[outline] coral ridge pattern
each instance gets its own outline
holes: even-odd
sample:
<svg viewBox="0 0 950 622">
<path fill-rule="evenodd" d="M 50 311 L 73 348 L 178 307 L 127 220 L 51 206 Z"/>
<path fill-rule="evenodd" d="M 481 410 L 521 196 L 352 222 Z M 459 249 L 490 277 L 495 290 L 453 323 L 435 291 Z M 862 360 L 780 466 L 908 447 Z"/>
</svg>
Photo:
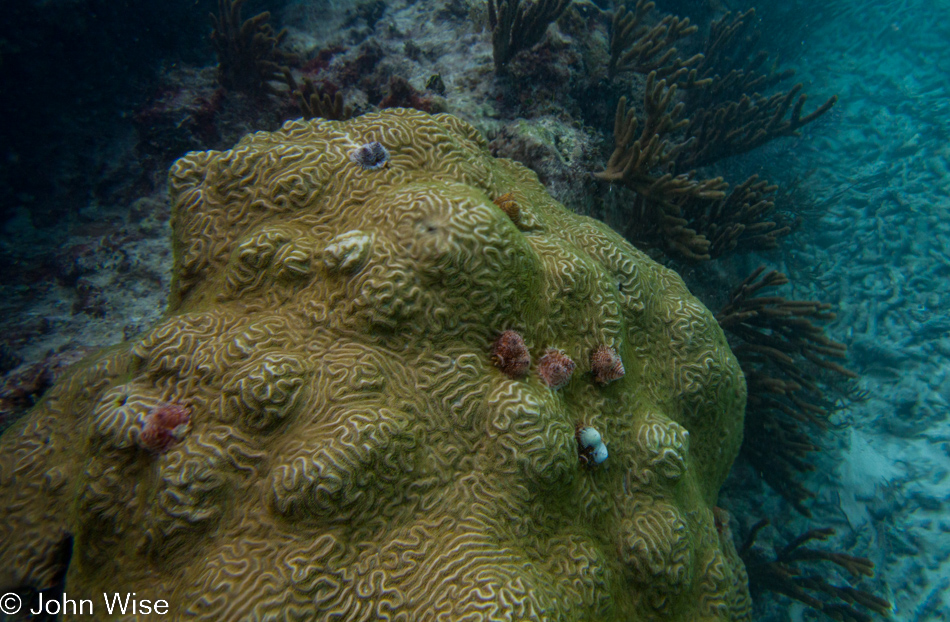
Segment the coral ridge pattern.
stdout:
<svg viewBox="0 0 950 622">
<path fill-rule="evenodd" d="M 190 152 L 170 172 L 175 257 L 173 291 L 164 319 L 149 332 L 85 361 L 0 439 L 0 586 L 46 588 L 63 580 L 70 599 L 91 598 L 116 590 L 168 601 L 172 620 L 739 620 L 749 619 L 747 578 L 732 543 L 716 530 L 716 495 L 740 446 L 746 384 L 716 322 L 673 272 L 656 264 L 600 222 L 572 214 L 548 196 L 534 174 L 514 161 L 493 158 L 475 129 L 453 116 L 394 109 L 345 121 L 290 121 L 278 132 L 249 134 L 230 151 Z M 535 373 L 507 375 L 492 362 L 493 343 L 507 330 L 518 331 L 535 362 L 551 348 L 566 353 L 579 369 L 556 391 Z M 171 441 L 151 450 L 142 435 L 153 413 L 169 404 L 188 410 Z M 582 467 L 575 433 L 578 425 L 597 429 L 611 456 L 594 470 Z M 594 382 L 589 353 L 611 347 L 626 373 L 609 384 Z M 371 171 L 351 161 L 348 153 L 375 141 L 389 153 L 388 166 Z M 518 226 L 493 201 L 508 193 L 519 209 Z"/>
</svg>

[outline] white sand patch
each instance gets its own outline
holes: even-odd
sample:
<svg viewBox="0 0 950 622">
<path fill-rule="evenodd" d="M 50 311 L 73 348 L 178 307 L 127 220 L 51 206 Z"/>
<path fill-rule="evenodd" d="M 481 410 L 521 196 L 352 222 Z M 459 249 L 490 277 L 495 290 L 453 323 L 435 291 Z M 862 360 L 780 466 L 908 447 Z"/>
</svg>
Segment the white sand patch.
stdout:
<svg viewBox="0 0 950 622">
<path fill-rule="evenodd" d="M 840 505 L 853 529 L 858 529 L 871 520 L 866 507 L 874 501 L 881 487 L 890 485 L 906 476 L 906 470 L 900 465 L 902 450 L 893 443 L 888 447 L 888 443 L 879 437 L 872 437 L 864 435 L 859 428 L 853 427 L 850 430 L 849 449 L 843 455 L 838 469 L 841 483 L 840 498 Z M 874 445 L 882 446 L 879 450 Z"/>
</svg>

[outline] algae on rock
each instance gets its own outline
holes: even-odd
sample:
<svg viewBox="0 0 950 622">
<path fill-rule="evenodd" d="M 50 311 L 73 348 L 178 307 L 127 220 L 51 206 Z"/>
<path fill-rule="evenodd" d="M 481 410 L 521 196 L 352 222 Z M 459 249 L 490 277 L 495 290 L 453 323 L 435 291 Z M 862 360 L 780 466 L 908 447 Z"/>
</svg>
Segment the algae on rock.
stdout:
<svg viewBox="0 0 950 622">
<path fill-rule="evenodd" d="M 656 264 L 598 221 L 572 214 L 548 196 L 533 173 L 512 161 L 491 158 L 481 135 L 456 117 L 396 109 L 345 121 L 289 121 L 279 132 L 251 134 L 230 151 L 189 153 L 170 172 L 175 254 L 173 293 L 163 322 L 132 342 L 104 352 L 57 385 L 31 413 L 0 438 L 0 584 L 47 588 L 65 572 L 66 592 L 74 600 L 117 590 L 169 601 L 173 620 L 342 619 L 746 620 L 750 616 L 745 570 L 714 515 L 717 494 L 740 445 L 746 384 L 713 316 L 688 292 L 677 274 Z M 553 391 L 532 371 L 514 380 L 492 365 L 491 346 L 505 329 L 520 332 L 535 362 L 550 347 L 578 362 L 568 385 Z M 143 446 L 142 433 L 152 411 L 174 403 L 191 414 L 164 452 Z M 575 432 L 581 425 L 596 428 L 609 448 L 609 460 L 593 469 L 581 465 Z M 617 352 L 627 373 L 609 385 L 593 382 L 589 354 L 603 345 Z M 391 157 L 378 171 L 351 162 L 348 153 L 377 140 Z M 518 206 L 517 226 L 494 201 L 507 194 Z"/>
</svg>

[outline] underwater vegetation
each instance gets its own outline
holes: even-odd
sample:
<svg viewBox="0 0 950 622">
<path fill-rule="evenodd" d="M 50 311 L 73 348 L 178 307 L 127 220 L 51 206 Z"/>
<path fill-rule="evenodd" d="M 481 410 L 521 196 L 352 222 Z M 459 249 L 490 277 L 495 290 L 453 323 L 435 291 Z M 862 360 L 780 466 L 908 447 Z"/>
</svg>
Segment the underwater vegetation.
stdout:
<svg viewBox="0 0 950 622">
<path fill-rule="evenodd" d="M 837 552 L 815 549 L 806 546 L 809 542 L 824 540 L 836 534 L 833 528 L 813 529 L 796 537 L 770 558 L 761 550 L 752 547 L 759 532 L 770 524 L 766 518 L 754 525 L 738 551 L 748 572 L 750 592 L 755 596 L 768 592 L 780 593 L 804 604 L 832 619 L 850 622 L 871 622 L 874 618 L 865 609 L 884 617 L 888 616 L 892 608 L 891 604 L 885 599 L 849 586 L 834 585 L 820 575 L 804 573 L 798 566 L 798 562 L 828 562 L 844 569 L 853 580 L 873 576 L 873 565 L 869 560 Z M 820 594 L 831 595 L 831 599 L 819 597 Z"/>
<path fill-rule="evenodd" d="M 273 93 L 275 88 L 270 82 L 283 80 L 289 64 L 296 56 L 280 49 L 280 44 L 287 34 L 286 29 L 275 33 L 269 24 L 270 12 L 262 12 L 246 20 L 242 19 L 242 8 L 247 0 L 218 0 L 218 14 L 211 14 L 213 29 L 210 36 L 218 59 L 218 80 L 224 88 L 256 94 Z"/>
</svg>

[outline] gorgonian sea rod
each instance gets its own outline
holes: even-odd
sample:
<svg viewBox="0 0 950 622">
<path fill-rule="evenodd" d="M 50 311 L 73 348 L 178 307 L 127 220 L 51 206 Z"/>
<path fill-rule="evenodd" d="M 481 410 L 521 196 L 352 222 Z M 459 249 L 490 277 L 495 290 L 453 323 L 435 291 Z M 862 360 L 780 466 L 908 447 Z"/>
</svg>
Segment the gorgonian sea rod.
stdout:
<svg viewBox="0 0 950 622">
<path fill-rule="evenodd" d="M 279 132 L 251 134 L 229 151 L 189 153 L 170 170 L 175 257 L 173 291 L 164 320 L 146 334 L 84 363 L 0 439 L 0 548 L 3 586 L 46 588 L 63 576 L 69 598 L 89 598 L 118 589 L 169 602 L 171 619 L 220 621 L 269 619 L 538 620 L 746 620 L 750 615 L 745 573 L 731 542 L 718 534 L 712 508 L 741 440 L 745 382 L 716 322 L 674 273 L 654 263 L 599 222 L 572 214 L 551 199 L 531 172 L 512 161 L 494 159 L 476 130 L 455 117 L 398 109 L 345 121 L 289 121 Z M 552 350 L 577 366 L 551 387 L 538 363 Z M 386 167 L 365 168 L 348 154 L 375 141 L 390 155 Z M 162 444 L 149 443 L 149 423 L 162 422 Z M 517 223 L 500 205 L 517 204 Z M 180 416 L 157 419 L 173 404 Z M 581 461 L 585 447 L 600 457 Z"/>
</svg>

